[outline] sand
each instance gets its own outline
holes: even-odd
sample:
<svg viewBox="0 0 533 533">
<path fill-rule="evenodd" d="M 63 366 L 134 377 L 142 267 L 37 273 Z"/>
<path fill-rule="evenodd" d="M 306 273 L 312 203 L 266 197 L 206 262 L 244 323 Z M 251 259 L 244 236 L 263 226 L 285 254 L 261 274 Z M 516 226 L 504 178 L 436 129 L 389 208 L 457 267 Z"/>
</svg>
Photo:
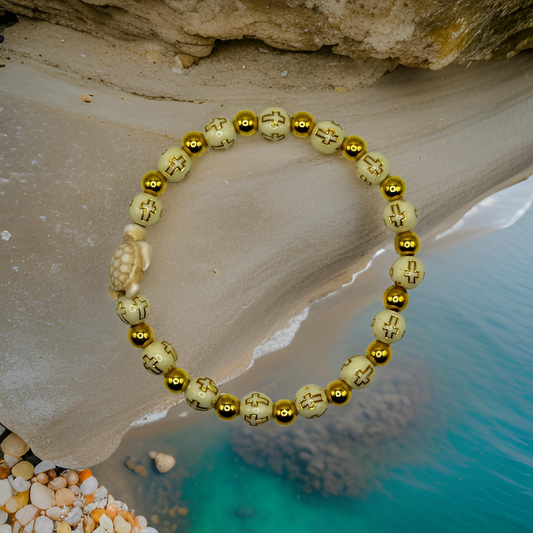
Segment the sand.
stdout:
<svg viewBox="0 0 533 533">
<path fill-rule="evenodd" d="M 107 293 L 107 264 L 128 220 L 127 205 L 139 189 L 140 176 L 154 168 L 160 153 L 191 129 L 199 129 L 215 115 L 232 116 L 242 107 L 259 111 L 277 102 L 292 113 L 304 107 L 318 118 L 338 119 L 348 132 L 363 135 L 371 149 L 381 149 L 393 163 L 393 170 L 407 181 L 408 195 L 421 214 L 416 228 L 422 239 L 491 189 L 532 174 L 532 54 L 519 55 L 507 61 L 451 67 L 435 72 L 398 68 L 369 87 L 358 86 L 354 68 L 352 90 L 337 92 L 333 84 L 283 84 L 238 83 L 238 50 L 221 62 L 220 77 L 213 62 L 211 83 L 191 70 L 186 83 L 173 77 L 176 97 L 171 99 L 146 73 L 136 72 L 146 90 L 141 98 L 111 84 L 111 71 L 120 64 L 94 61 L 90 68 L 80 68 L 79 47 L 69 41 L 72 57 L 64 49 L 57 63 L 37 58 L 56 51 L 44 46 L 54 35 L 43 36 L 23 49 L 23 34 L 13 35 L 9 60 L 0 74 L 2 143 L 0 230 L 3 234 L 0 273 L 2 295 L 9 312 L 3 315 L 0 330 L 3 345 L 0 420 L 28 441 L 37 455 L 68 467 L 90 466 L 110 455 L 132 422 L 176 403 L 159 381 L 142 368 L 140 352 L 131 347 Z M 179 363 L 192 374 L 205 373 L 221 384 L 248 368 L 255 348 L 315 300 L 346 284 L 376 250 L 393 241 L 381 220 L 384 199 L 355 177 L 353 166 L 341 158 L 326 158 L 295 138 L 269 145 L 257 136 L 240 142 L 226 154 L 208 154 L 196 162 L 190 177 L 164 194 L 165 217 L 148 234 L 155 256 L 141 286 L 154 306 L 150 321 L 158 338 L 172 342 L 179 352 Z M 275 371 L 293 372 L 282 351 L 257 361 L 252 370 L 264 364 Z M 338 69 L 323 62 L 322 78 L 339 79 Z M 86 94 L 94 95 L 90 104 L 79 99 Z"/>
</svg>

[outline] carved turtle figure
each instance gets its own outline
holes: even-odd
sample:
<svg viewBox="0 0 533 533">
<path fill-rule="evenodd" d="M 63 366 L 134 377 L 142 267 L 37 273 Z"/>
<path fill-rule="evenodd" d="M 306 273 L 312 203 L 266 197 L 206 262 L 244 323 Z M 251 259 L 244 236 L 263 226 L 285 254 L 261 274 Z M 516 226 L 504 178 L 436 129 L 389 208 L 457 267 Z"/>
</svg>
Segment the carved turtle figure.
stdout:
<svg viewBox="0 0 533 533">
<path fill-rule="evenodd" d="M 137 294 L 140 288 L 140 282 L 144 273 L 147 269 L 150 263 L 151 253 L 151 248 L 149 244 L 144 241 L 146 234 L 145 228 L 136 224 L 131 224 L 125 227 L 123 238 L 123 243 L 117 247 L 111 259 L 109 267 L 109 275 L 110 279 L 109 294 L 112 299 L 117 300 L 124 292 L 127 298 L 132 298 Z"/>
</svg>

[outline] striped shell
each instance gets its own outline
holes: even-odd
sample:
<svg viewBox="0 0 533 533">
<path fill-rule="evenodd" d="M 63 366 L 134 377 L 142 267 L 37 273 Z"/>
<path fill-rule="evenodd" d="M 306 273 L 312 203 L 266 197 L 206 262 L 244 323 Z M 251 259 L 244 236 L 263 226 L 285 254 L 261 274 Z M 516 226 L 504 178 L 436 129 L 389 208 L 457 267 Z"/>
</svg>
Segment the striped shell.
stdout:
<svg viewBox="0 0 533 533">
<path fill-rule="evenodd" d="M 110 287 L 116 291 L 125 291 L 132 281 L 137 270 L 142 270 L 142 264 L 141 245 L 137 242 L 127 244 L 125 243 L 120 244 L 116 249 L 111 259 L 109 267 Z"/>
</svg>

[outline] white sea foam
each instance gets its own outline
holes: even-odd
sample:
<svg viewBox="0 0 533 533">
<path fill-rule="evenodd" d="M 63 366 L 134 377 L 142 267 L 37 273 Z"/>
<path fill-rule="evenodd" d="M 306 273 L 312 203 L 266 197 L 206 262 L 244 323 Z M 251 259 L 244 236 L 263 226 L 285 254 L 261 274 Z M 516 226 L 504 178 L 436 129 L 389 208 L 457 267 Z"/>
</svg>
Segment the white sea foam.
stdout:
<svg viewBox="0 0 533 533">
<path fill-rule="evenodd" d="M 309 313 L 309 305 L 300 313 L 288 320 L 288 326 L 275 332 L 272 336 L 254 349 L 252 362 L 260 357 L 272 352 L 282 349 L 290 344 L 300 327 L 302 322 L 306 319 Z"/>
<path fill-rule="evenodd" d="M 134 428 L 143 426 L 157 421 L 166 417 L 169 409 L 164 410 L 156 413 L 151 413 L 132 423 L 130 427 Z"/>
<path fill-rule="evenodd" d="M 465 213 L 461 219 L 454 225 L 442 233 L 436 236 L 434 240 L 438 240 L 459 231 L 485 230 L 483 231 L 507 228 L 515 223 L 526 213 L 533 203 L 533 176 L 530 178 L 510 187 L 504 189 L 482 200 Z"/>
</svg>

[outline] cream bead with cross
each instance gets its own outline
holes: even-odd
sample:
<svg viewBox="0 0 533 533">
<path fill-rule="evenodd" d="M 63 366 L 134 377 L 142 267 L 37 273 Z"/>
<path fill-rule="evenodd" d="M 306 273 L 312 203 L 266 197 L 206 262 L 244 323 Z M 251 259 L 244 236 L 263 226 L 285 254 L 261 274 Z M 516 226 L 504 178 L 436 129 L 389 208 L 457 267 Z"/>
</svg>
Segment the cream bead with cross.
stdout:
<svg viewBox="0 0 533 533">
<path fill-rule="evenodd" d="M 163 375 L 176 364 L 178 357 L 176 350 L 168 341 L 154 341 L 144 348 L 143 355 L 143 364 L 146 370 L 156 375 Z"/>
<path fill-rule="evenodd" d="M 376 339 L 390 345 L 402 339 L 406 331 L 406 323 L 404 318 L 399 312 L 387 309 L 384 309 L 375 315 L 371 323 L 371 329 Z"/>
<path fill-rule="evenodd" d="M 118 298 L 116 306 L 116 312 L 120 319 L 127 325 L 132 326 L 140 323 L 146 320 L 150 313 L 150 305 L 148 300 L 143 294 L 138 294 L 132 298 L 128 298 L 124 295 Z"/>
<path fill-rule="evenodd" d="M 356 355 L 347 359 L 344 363 L 341 369 L 341 378 L 353 389 L 362 389 L 368 387 L 373 383 L 376 374 L 375 367 L 369 359 L 364 355 Z"/>
<path fill-rule="evenodd" d="M 320 153 L 328 155 L 335 153 L 341 149 L 345 138 L 345 134 L 344 131 L 340 125 L 333 121 L 321 121 L 315 125 L 310 137 L 312 146 Z"/>
<path fill-rule="evenodd" d="M 250 425 L 255 426 L 261 425 L 269 421 L 272 417 L 272 411 L 274 403 L 268 396 L 260 392 L 255 391 L 248 394 L 241 400 L 239 413 L 242 419 Z"/>
<path fill-rule="evenodd" d="M 192 166 L 191 157 L 180 147 L 172 147 L 168 149 L 160 156 L 158 164 L 158 171 L 170 182 L 180 182 L 187 176 Z"/>
<path fill-rule="evenodd" d="M 368 185 L 379 185 L 383 180 L 389 176 L 390 172 L 390 165 L 388 160 L 382 153 L 375 151 L 370 151 L 363 155 L 356 163 L 356 170 L 360 178 Z"/>
<path fill-rule="evenodd" d="M 324 390 L 320 387 L 314 384 L 310 384 L 302 387 L 298 390 L 295 396 L 294 402 L 297 408 L 298 414 L 306 418 L 317 418 L 324 414 L 328 407 L 328 401 Z"/>
<path fill-rule="evenodd" d="M 237 133 L 234 126 L 233 121 L 225 117 L 215 117 L 204 127 L 204 136 L 208 145 L 214 150 L 227 150 L 233 146 L 237 137 Z"/>
<path fill-rule="evenodd" d="M 206 411 L 213 408 L 220 395 L 220 389 L 210 377 L 192 376 L 185 392 L 185 397 L 189 406 L 196 410 L 202 411 Z"/>
<path fill-rule="evenodd" d="M 416 209 L 413 204 L 405 200 L 401 199 L 387 203 L 383 211 L 383 220 L 387 228 L 396 233 L 400 233 L 412 230 L 416 226 L 418 214 Z"/>
<path fill-rule="evenodd" d="M 393 262 L 390 268 L 389 274 L 392 281 L 408 290 L 416 288 L 423 280 L 425 276 L 425 266 L 418 256 L 401 256 Z"/>
<path fill-rule="evenodd" d="M 285 138 L 290 132 L 290 117 L 284 109 L 277 107 L 271 107 L 264 110 L 259 117 L 259 131 L 262 137 L 268 140 L 276 142 Z"/>
<path fill-rule="evenodd" d="M 135 223 L 145 227 L 152 226 L 160 220 L 163 208 L 162 204 L 158 197 L 146 193 L 142 193 L 133 198 L 129 207 L 129 213 L 132 220 Z"/>
</svg>

